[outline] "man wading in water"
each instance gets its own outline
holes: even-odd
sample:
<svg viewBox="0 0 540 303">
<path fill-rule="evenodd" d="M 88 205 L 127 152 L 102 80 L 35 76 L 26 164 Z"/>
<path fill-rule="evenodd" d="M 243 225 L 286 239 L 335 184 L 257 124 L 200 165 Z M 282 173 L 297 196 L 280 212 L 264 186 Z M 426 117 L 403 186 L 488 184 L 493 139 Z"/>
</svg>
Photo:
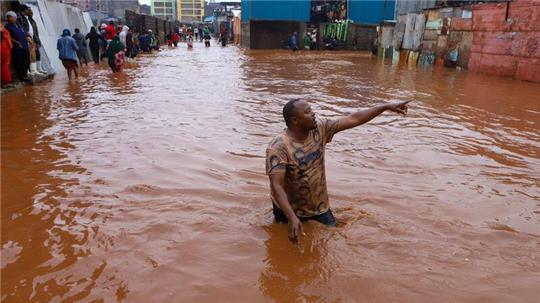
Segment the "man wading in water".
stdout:
<svg viewBox="0 0 540 303">
<path fill-rule="evenodd" d="M 288 223 L 288 235 L 292 242 L 297 242 L 299 236 L 302 232 L 302 222 L 309 220 L 315 220 L 327 226 L 336 226 L 336 221 L 330 209 L 326 184 L 324 159 L 325 145 L 330 142 L 336 133 L 364 124 L 387 110 L 406 115 L 408 101 L 397 103 L 381 105 L 332 120 L 324 119 L 316 120 L 308 102 L 299 99 L 295 99 L 288 102 L 283 109 L 283 114 L 287 129 L 270 143 L 266 152 L 266 173 L 269 175 L 274 216 L 277 222 Z"/>
</svg>

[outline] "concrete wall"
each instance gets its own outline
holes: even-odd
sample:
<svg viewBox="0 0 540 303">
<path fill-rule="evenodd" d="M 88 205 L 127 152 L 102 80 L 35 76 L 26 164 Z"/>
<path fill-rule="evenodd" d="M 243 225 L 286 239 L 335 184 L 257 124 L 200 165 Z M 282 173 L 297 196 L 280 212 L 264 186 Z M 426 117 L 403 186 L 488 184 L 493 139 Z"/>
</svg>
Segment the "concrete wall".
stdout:
<svg viewBox="0 0 540 303">
<path fill-rule="evenodd" d="M 522 0 L 515 0 L 508 5 L 508 18 L 506 18 L 507 7 L 506 3 L 495 4 L 489 3 L 474 5 L 473 9 L 472 30 L 474 35 L 469 64 L 469 70 L 501 76 L 507 76 L 540 83 L 540 1 Z"/>
</svg>

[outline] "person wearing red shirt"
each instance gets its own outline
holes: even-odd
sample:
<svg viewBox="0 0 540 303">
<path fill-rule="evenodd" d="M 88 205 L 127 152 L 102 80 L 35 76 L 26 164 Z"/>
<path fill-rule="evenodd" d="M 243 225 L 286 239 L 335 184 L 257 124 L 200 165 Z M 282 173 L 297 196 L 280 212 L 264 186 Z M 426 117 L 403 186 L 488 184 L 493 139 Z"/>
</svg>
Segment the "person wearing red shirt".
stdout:
<svg viewBox="0 0 540 303">
<path fill-rule="evenodd" d="M 180 39 L 180 37 L 176 31 L 175 30 L 172 34 L 172 42 L 175 48 L 176 46 L 177 48 L 178 43 Z"/>
<path fill-rule="evenodd" d="M 114 38 L 117 34 L 116 35 L 116 30 L 114 26 L 114 22 L 112 21 L 111 20 L 105 29 L 105 38 L 108 42 Z"/>
<path fill-rule="evenodd" d="M 1 59 L 1 88 L 7 88 L 12 87 L 12 78 L 10 69 L 11 53 L 11 49 L 13 48 L 13 44 L 11 40 L 11 36 L 9 31 L 0 23 L 1 45 L 1 51 L 0 49 Z"/>
</svg>

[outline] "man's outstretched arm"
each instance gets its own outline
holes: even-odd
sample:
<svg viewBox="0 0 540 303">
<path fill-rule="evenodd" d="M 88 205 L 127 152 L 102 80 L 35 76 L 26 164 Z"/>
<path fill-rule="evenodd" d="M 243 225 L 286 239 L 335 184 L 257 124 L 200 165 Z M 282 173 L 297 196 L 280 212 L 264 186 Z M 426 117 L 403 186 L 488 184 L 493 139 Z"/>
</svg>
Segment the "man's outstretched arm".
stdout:
<svg viewBox="0 0 540 303">
<path fill-rule="evenodd" d="M 294 212 L 289 202 L 287 195 L 285 191 L 285 174 L 272 174 L 269 176 L 270 180 L 271 189 L 278 204 L 280 208 L 286 216 L 288 220 L 288 235 L 290 240 L 294 242 L 298 242 L 298 238 L 302 233 L 302 224 Z"/>
<path fill-rule="evenodd" d="M 380 105 L 364 110 L 356 112 L 346 116 L 342 117 L 337 120 L 338 121 L 336 133 L 348 129 L 353 128 L 368 122 L 382 113 L 387 110 L 389 110 L 401 114 L 406 114 L 407 110 L 407 104 L 413 100 L 409 100 L 407 101 Z"/>
</svg>

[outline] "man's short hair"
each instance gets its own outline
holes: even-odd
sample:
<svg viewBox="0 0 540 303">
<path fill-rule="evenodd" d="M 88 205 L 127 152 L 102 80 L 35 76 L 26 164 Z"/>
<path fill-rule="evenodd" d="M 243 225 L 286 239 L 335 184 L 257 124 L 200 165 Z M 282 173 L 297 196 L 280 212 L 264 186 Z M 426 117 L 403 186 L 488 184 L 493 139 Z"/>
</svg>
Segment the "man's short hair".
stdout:
<svg viewBox="0 0 540 303">
<path fill-rule="evenodd" d="M 283 108 L 283 116 L 286 124 L 288 127 L 290 123 L 295 116 L 296 116 L 297 112 L 295 103 L 301 100 L 300 98 L 296 98 L 287 102 Z"/>
<path fill-rule="evenodd" d="M 80 32 L 79 28 L 76 28 L 74 29 L 75 33 L 79 33 Z"/>
</svg>

